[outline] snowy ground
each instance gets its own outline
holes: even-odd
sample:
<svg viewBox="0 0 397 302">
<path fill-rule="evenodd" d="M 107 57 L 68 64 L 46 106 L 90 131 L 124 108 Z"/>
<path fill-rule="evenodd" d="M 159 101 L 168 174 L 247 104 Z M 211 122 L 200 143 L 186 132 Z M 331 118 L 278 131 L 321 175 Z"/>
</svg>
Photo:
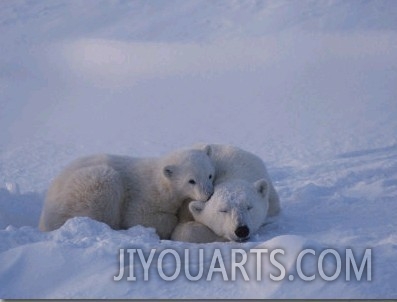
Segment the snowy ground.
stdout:
<svg viewBox="0 0 397 302">
<path fill-rule="evenodd" d="M 192 1 L 15 1 L 1 0 L 0 6 L 0 187 L 0 298 L 301 298 L 396 298 L 397 256 L 397 64 L 397 5 L 394 1 Z M 103 224 L 84 218 L 71 219 L 59 230 L 45 234 L 38 231 L 37 224 L 45 191 L 53 177 L 73 158 L 87 154 L 103 152 L 141 156 L 156 156 L 199 141 L 234 144 L 257 154 L 265 160 L 282 201 L 283 213 L 245 244 L 225 243 L 199 245 L 159 240 L 153 230 L 137 227 L 124 231 L 113 231 Z M 256 247 L 286 250 L 283 260 L 287 277 L 283 280 L 222 281 L 219 275 L 211 280 L 189 281 L 183 276 L 167 283 L 159 278 L 156 266 L 152 264 L 150 281 L 112 281 L 119 268 L 119 248 L 165 249 L 172 248 L 182 255 L 187 247 L 193 255 L 201 248 L 205 249 L 204 266 L 209 267 L 214 248 L 220 248 L 230 273 L 231 250 L 236 247 L 246 250 Z M 317 275 L 315 281 L 289 280 L 288 275 L 297 275 L 295 264 L 299 251 L 310 247 L 319 253 L 326 248 L 338 249 L 342 256 L 348 247 L 360 256 L 366 248 L 372 248 L 372 281 L 344 281 L 343 273 L 336 281 L 325 282 Z M 247 273 L 255 272 L 254 257 L 248 257 Z M 20 193 L 5 189 L 11 183 L 19 183 Z M 172 257 L 163 263 L 165 270 L 173 267 Z M 135 264 L 136 275 L 142 277 L 142 265 Z M 313 264 L 307 261 L 307 272 L 314 273 Z M 190 263 L 192 270 L 199 262 L 193 259 Z"/>
</svg>

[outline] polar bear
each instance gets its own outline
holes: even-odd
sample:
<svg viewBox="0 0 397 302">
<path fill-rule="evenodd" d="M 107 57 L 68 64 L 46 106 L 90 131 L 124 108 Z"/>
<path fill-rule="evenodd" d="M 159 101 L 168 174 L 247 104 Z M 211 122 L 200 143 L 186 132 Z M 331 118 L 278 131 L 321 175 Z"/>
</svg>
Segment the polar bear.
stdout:
<svg viewBox="0 0 397 302">
<path fill-rule="evenodd" d="M 269 205 L 269 196 L 270 188 L 268 183 L 265 179 L 261 179 L 253 183 L 239 179 L 235 179 L 220 184 L 215 187 L 214 194 L 208 202 L 196 201 L 189 202 L 189 209 L 192 214 L 195 221 L 189 221 L 178 224 L 173 233 L 171 238 L 175 240 L 184 238 L 186 241 L 200 243 L 219 241 L 236 241 L 240 242 L 248 240 L 251 234 L 255 233 L 265 222 Z"/>
<path fill-rule="evenodd" d="M 50 231 L 62 226 L 67 219 L 77 216 L 86 216 L 105 223 L 115 229 L 124 229 L 137 225 L 141 225 L 155 228 L 161 239 L 168 239 L 177 224 L 177 212 L 184 201 L 194 200 L 207 201 L 213 193 L 214 168 L 209 156 L 211 150 L 209 146 L 201 149 L 176 151 L 162 158 L 138 158 L 114 155 L 94 155 L 78 159 L 69 165 L 53 182 L 48 190 L 40 220 L 39 228 L 44 231 Z"/>
<path fill-rule="evenodd" d="M 239 241 L 248 239 L 250 234 L 258 230 L 257 221 L 261 220 L 260 225 L 264 224 L 267 217 L 277 215 L 280 211 L 280 203 L 278 195 L 271 181 L 264 163 L 259 157 L 249 152 L 233 146 L 223 145 L 200 145 L 199 148 L 211 148 L 210 156 L 215 168 L 215 193 L 206 204 L 198 202 L 200 201 L 185 202 L 178 213 L 179 223 L 172 235 L 171 239 L 180 241 L 197 242 L 203 242 L 222 241 L 222 239 L 233 240 Z M 243 209 L 239 204 L 252 203 L 249 207 L 258 208 L 259 213 L 255 217 L 255 222 L 247 222 L 253 217 L 244 214 L 245 210 L 239 213 Z M 235 221 L 231 224 L 230 219 L 236 219 L 236 217 L 227 217 L 237 212 L 242 217 L 248 216 L 246 223 Z M 231 209 L 228 215 L 219 216 L 211 213 L 220 212 L 215 209 L 223 206 Z M 231 229 L 227 232 L 218 228 L 219 224 L 224 224 Z M 262 205 L 259 201 L 258 193 L 262 201 Z M 249 224 L 254 223 L 250 230 Z M 212 229 L 214 234 L 210 234 Z"/>
</svg>

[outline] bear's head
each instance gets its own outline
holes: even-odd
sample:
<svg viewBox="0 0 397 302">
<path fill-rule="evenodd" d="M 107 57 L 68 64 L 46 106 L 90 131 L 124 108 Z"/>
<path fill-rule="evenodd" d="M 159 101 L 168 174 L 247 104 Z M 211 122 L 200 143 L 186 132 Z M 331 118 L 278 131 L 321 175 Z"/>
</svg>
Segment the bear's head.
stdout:
<svg viewBox="0 0 397 302">
<path fill-rule="evenodd" d="M 163 173 L 172 188 L 172 191 L 176 194 L 179 199 L 186 199 L 202 201 L 207 201 L 212 195 L 214 191 L 214 185 L 215 169 L 209 156 L 211 151 L 210 146 L 206 146 L 201 150 L 186 150 L 174 152 L 165 158 L 163 169 Z"/>
<path fill-rule="evenodd" d="M 190 202 L 189 209 L 195 220 L 207 226 L 218 235 L 232 241 L 245 241 L 262 226 L 265 222 L 267 214 L 269 201 L 269 184 L 264 178 L 252 183 L 242 180 L 235 180 L 222 183 L 216 186 L 213 195 L 208 202 L 196 201 Z"/>
</svg>

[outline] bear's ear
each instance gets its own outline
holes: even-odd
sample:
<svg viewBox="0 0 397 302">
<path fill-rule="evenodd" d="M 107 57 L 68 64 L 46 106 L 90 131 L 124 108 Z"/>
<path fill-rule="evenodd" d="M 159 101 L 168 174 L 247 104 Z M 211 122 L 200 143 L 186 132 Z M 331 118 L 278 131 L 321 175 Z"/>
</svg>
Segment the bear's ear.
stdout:
<svg viewBox="0 0 397 302">
<path fill-rule="evenodd" d="M 190 212 L 194 215 L 197 215 L 201 213 L 205 206 L 205 202 L 199 201 L 193 201 L 189 203 L 189 208 Z"/>
<path fill-rule="evenodd" d="M 172 165 L 168 165 L 163 168 L 163 173 L 167 178 L 171 178 L 175 173 L 176 167 Z"/>
<path fill-rule="evenodd" d="M 211 156 L 212 150 L 211 146 L 210 145 L 206 145 L 205 147 L 204 145 L 203 151 L 209 156 Z"/>
<path fill-rule="evenodd" d="M 260 179 L 254 183 L 254 185 L 260 195 L 265 198 L 268 193 L 268 186 L 269 188 L 268 182 L 264 179 Z"/>
</svg>

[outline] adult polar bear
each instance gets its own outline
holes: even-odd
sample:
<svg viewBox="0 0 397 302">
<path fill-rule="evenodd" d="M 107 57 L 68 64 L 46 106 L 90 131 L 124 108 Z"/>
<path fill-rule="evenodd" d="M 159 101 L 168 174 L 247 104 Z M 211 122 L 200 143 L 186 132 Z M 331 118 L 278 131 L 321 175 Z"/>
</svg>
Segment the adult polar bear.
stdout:
<svg viewBox="0 0 397 302">
<path fill-rule="evenodd" d="M 201 149 L 176 151 L 162 158 L 137 158 L 113 155 L 94 155 L 78 159 L 71 163 L 53 182 L 48 190 L 40 220 L 39 228 L 44 231 L 50 231 L 62 226 L 67 219 L 77 216 L 86 216 L 105 223 L 115 229 L 125 229 L 135 225 L 141 225 L 155 228 L 161 239 L 168 239 L 178 222 L 176 215 L 184 200 L 197 200 L 206 201 L 213 194 L 214 168 L 209 157 L 210 147 L 204 147 Z"/>
<path fill-rule="evenodd" d="M 278 214 L 280 210 L 279 198 L 267 172 L 264 162 L 256 155 L 233 146 L 221 145 L 207 145 L 211 150 L 210 156 L 215 168 L 215 192 L 208 202 L 196 201 L 186 202 L 178 212 L 180 222 L 174 231 L 171 238 L 175 240 L 193 242 L 206 242 L 232 240 L 239 241 L 248 239 L 250 234 L 256 231 L 265 223 L 266 217 Z"/>
</svg>

